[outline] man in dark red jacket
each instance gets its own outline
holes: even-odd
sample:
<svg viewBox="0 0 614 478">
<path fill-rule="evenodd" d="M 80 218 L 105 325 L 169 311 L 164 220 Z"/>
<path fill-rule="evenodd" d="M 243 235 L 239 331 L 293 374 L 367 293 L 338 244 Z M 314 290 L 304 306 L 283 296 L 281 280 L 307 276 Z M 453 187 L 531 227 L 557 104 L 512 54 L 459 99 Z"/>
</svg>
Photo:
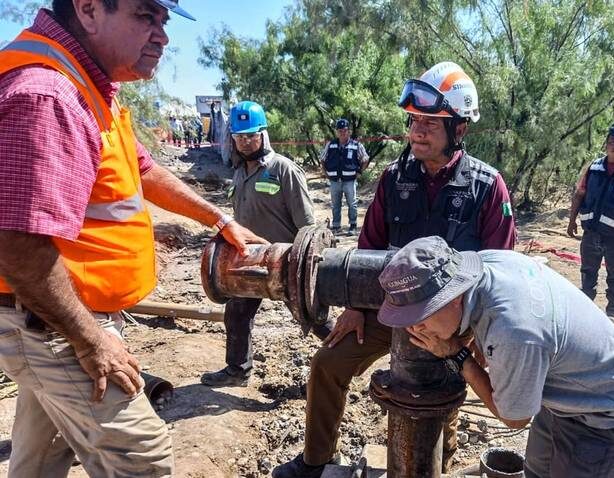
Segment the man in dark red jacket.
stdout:
<svg viewBox="0 0 614 478">
<path fill-rule="evenodd" d="M 462 140 L 467 130 L 469 120 L 476 122 L 479 118 L 477 91 L 472 81 L 457 64 L 446 62 L 434 66 L 419 79 L 406 82 L 399 105 L 409 113 L 409 144 L 399 159 L 390 165 L 381 177 L 374 200 L 368 209 L 357 247 L 364 249 L 399 249 L 415 238 L 436 235 L 443 237 L 449 245 L 459 250 L 513 249 L 516 236 L 509 195 L 502 177 L 496 169 L 466 154 Z M 346 309 L 339 317 L 335 327 L 313 358 L 307 392 L 305 444 L 304 453 L 273 470 L 273 478 L 318 478 L 325 465 L 332 461 L 337 450 L 338 429 L 343 415 L 346 394 L 352 377 L 361 375 L 378 359 L 389 353 L 392 333 L 390 328 L 377 322 L 377 311 Z M 448 417 L 444 432 L 444 472 L 449 468 L 456 446 L 456 411 Z"/>
</svg>

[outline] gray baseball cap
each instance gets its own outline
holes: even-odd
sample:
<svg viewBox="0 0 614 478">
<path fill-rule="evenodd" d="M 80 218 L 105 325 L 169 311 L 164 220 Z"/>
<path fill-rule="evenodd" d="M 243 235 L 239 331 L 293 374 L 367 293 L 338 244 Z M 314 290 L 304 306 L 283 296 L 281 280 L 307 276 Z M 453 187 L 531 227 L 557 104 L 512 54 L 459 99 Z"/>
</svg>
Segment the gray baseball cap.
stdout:
<svg viewBox="0 0 614 478">
<path fill-rule="evenodd" d="M 153 0 L 158 4 L 177 14 L 194 21 L 197 19 L 194 17 L 178 5 L 179 0 Z"/>
<path fill-rule="evenodd" d="M 383 324 L 394 327 L 406 327 L 418 324 L 476 284 L 483 274 L 483 266 L 481 258 L 476 252 L 470 251 L 459 252 L 449 247 L 442 237 L 432 236 L 414 240 L 398 251 L 379 276 L 379 282 L 385 293 L 385 300 L 378 313 L 378 320 Z"/>
</svg>

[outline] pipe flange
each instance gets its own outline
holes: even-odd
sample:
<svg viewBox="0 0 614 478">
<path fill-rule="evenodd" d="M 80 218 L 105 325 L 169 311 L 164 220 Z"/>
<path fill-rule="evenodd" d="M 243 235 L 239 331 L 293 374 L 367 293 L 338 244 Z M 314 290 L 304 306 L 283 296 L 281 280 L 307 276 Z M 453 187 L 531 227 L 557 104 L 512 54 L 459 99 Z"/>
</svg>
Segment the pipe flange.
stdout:
<svg viewBox="0 0 614 478">
<path fill-rule="evenodd" d="M 318 297 L 316 283 L 319 264 L 323 259 L 322 252 L 326 249 L 336 247 L 336 240 L 334 234 L 327 228 L 320 227 L 312 232 L 312 238 L 309 244 L 306 256 L 304 276 L 304 293 L 306 308 L 312 321 L 317 324 L 325 324 L 328 318 L 329 307 L 321 304 Z"/>
<path fill-rule="evenodd" d="M 444 416 L 463 405 L 466 395 L 466 388 L 455 382 L 453 387 L 436 387 L 418 389 L 407 384 L 396 382 L 392 379 L 390 371 L 378 370 L 372 375 L 369 390 L 370 395 L 375 402 L 388 411 L 416 418 L 424 418 Z"/>
<path fill-rule="evenodd" d="M 288 297 L 289 301 L 286 304 L 290 310 L 294 318 L 299 324 L 304 334 L 308 334 L 313 325 L 310 315 L 305 302 L 304 287 L 305 262 L 308 249 L 314 235 L 319 227 L 315 226 L 306 226 L 300 229 L 292 246 L 288 259 Z"/>
<path fill-rule="evenodd" d="M 215 271 L 215 266 L 221 247 L 225 242 L 223 238 L 219 236 L 216 236 L 207 243 L 203 251 L 203 255 L 201 261 L 201 283 L 207 297 L 208 298 L 215 303 L 222 304 L 227 303 L 230 299 L 219 292 L 215 285 L 217 283 L 217 279 Z"/>
</svg>

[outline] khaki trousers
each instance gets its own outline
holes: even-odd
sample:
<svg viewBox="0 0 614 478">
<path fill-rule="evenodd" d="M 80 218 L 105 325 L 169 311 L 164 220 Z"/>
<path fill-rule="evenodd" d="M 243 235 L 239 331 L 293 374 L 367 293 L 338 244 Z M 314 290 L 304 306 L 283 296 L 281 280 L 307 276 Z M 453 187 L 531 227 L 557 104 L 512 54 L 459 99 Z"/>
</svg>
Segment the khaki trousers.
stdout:
<svg viewBox="0 0 614 478">
<path fill-rule="evenodd" d="M 322 347 L 315 354 L 311 363 L 311 370 L 307 390 L 306 419 L 304 461 L 310 465 L 320 465 L 326 463 L 332 459 L 337 450 L 340 424 L 345 407 L 346 397 L 352 377 L 361 375 L 377 360 L 390 352 L 392 329 L 379 323 L 375 310 L 365 313 L 364 340 L 362 345 L 358 344 L 355 333 L 348 334 L 334 348 Z M 443 449 L 443 471 L 447 472 L 451 465 L 452 457 L 458 447 L 456 434 L 458 411 L 454 411 L 447 418 L 444 424 Z"/>
<path fill-rule="evenodd" d="M 110 382 L 103 400 L 98 403 L 91 402 L 92 380 L 81 368 L 74 354 L 74 350 L 62 336 L 54 332 L 33 330 L 25 328 L 25 314 L 8 308 L 0 308 L 0 368 L 19 385 L 16 414 L 12 432 L 12 449 L 8 478 L 65 478 L 76 454 L 88 475 L 95 478 L 172 477 L 174 464 L 170 437 L 166 425 L 156 414 L 142 391 L 134 398 L 128 397 L 121 389 Z M 107 314 L 96 314 L 102 328 L 121 337 L 122 320 L 112 321 Z"/>
</svg>

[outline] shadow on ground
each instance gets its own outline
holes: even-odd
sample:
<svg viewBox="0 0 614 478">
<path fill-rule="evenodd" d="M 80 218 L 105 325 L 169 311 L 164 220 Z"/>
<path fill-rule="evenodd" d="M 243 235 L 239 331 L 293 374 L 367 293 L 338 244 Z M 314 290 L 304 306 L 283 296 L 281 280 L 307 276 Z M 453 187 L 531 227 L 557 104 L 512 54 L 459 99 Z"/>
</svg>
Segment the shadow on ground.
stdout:
<svg viewBox="0 0 614 478">
<path fill-rule="evenodd" d="M 256 412 L 268 412 L 279 406 L 277 401 L 268 402 L 250 398 L 236 396 L 219 390 L 206 387 L 200 384 L 191 384 L 175 388 L 173 398 L 168 406 L 158 413 L 168 423 L 175 422 L 199 416 L 217 416 L 233 411 Z"/>
</svg>

